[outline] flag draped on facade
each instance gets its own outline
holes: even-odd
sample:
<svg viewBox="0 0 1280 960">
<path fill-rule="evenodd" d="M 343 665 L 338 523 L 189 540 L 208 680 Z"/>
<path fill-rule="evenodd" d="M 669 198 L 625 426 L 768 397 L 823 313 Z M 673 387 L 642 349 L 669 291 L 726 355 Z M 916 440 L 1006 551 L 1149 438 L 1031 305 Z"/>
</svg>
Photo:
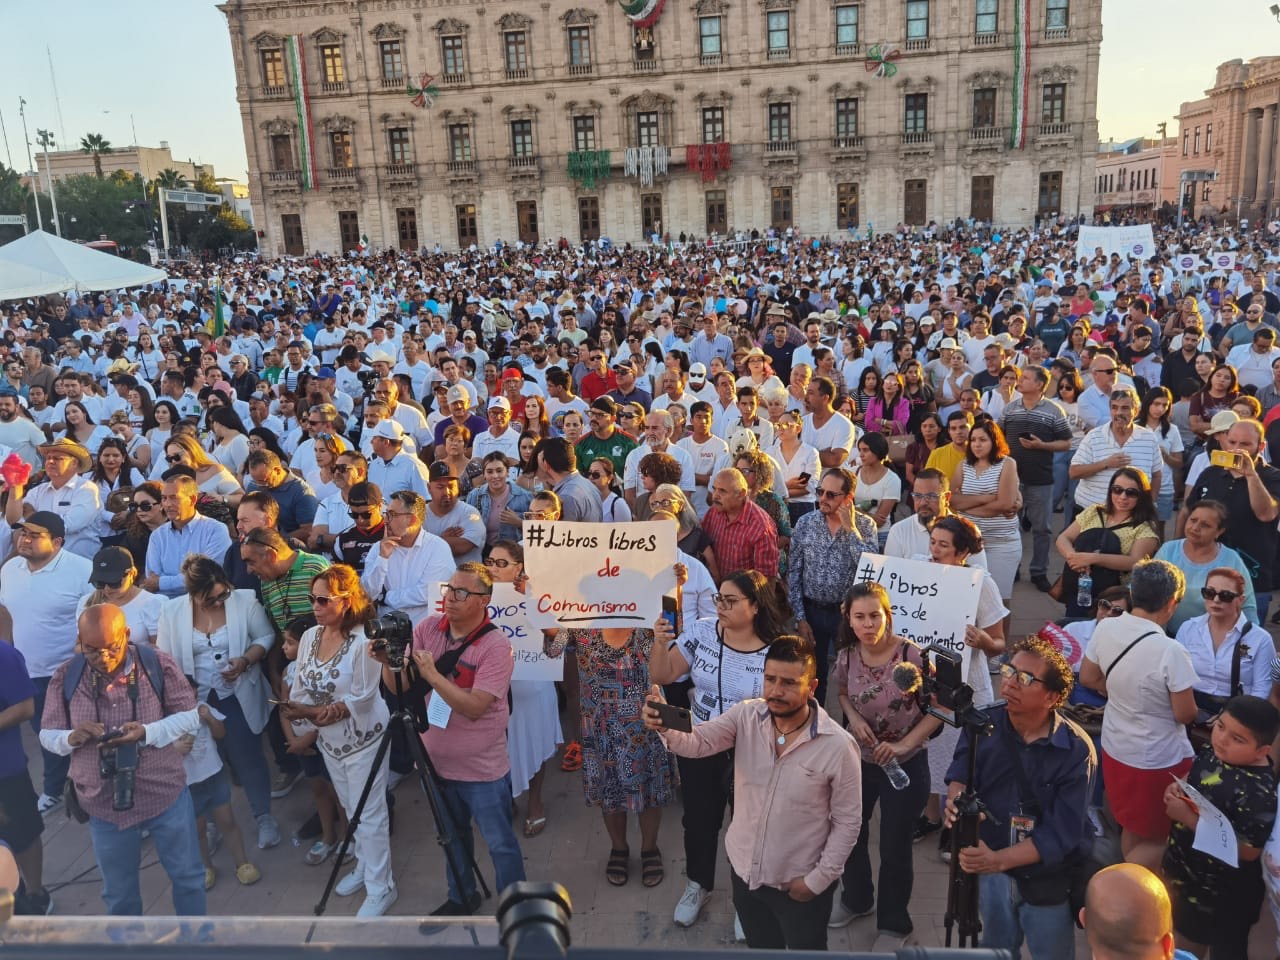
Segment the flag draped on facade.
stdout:
<svg viewBox="0 0 1280 960">
<path fill-rule="evenodd" d="M 1025 148 L 1030 79 L 1029 67 L 1030 49 L 1030 0 L 1014 0 L 1015 25 L 1014 40 L 1014 66 L 1010 147 L 1014 149 Z"/>
<path fill-rule="evenodd" d="M 630 177 L 638 177 L 640 184 L 645 187 L 651 186 L 656 175 L 667 175 L 670 156 L 670 148 L 665 146 L 648 146 L 644 147 L 627 147 L 624 154 L 624 175 Z"/>
<path fill-rule="evenodd" d="M 691 144 L 686 146 L 686 165 L 689 170 L 698 172 L 703 183 L 714 182 L 719 172 L 729 170 L 731 165 L 731 144 L 723 143 Z"/>
<path fill-rule="evenodd" d="M 610 170 L 610 150 L 583 150 L 568 153 L 567 172 L 568 176 L 575 181 L 584 189 L 590 190 L 595 188 L 597 182 L 608 178 Z"/>
<path fill-rule="evenodd" d="M 305 55 L 303 38 L 299 35 L 289 35 L 286 46 L 288 65 L 294 96 L 296 116 L 299 133 L 299 150 L 301 185 L 304 190 L 311 190 L 316 182 L 316 165 L 310 100 L 306 85 Z"/>
<path fill-rule="evenodd" d="M 225 332 L 225 321 L 223 311 L 223 299 L 220 284 L 214 284 L 214 302 L 212 315 L 207 325 L 210 334 L 215 338 L 221 337 Z"/>
<path fill-rule="evenodd" d="M 638 29 L 653 26 L 661 16 L 666 0 L 619 0 L 620 5 L 634 27 Z"/>
</svg>

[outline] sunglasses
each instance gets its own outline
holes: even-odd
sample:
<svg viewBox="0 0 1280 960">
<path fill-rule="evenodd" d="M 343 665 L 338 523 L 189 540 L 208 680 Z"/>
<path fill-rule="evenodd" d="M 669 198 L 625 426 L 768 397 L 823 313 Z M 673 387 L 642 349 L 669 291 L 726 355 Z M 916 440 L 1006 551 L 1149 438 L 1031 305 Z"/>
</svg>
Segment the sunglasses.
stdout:
<svg viewBox="0 0 1280 960">
<path fill-rule="evenodd" d="M 230 589 L 226 589 L 222 593 L 208 597 L 205 602 L 209 605 L 222 605 L 228 600 L 232 592 Z"/>
<path fill-rule="evenodd" d="M 148 512 L 157 505 L 154 502 L 144 501 L 136 501 L 129 504 L 127 508 L 128 512 Z"/>
<path fill-rule="evenodd" d="M 528 520 L 545 520 L 552 519 L 553 515 L 552 513 L 544 511 L 536 512 L 529 511 L 522 514 L 523 519 Z"/>
<path fill-rule="evenodd" d="M 500 569 L 504 569 L 512 565 L 512 561 L 490 557 L 484 560 L 484 565 L 487 567 L 491 567 Z"/>
<path fill-rule="evenodd" d="M 606 476 L 603 472 L 599 471 L 592 471 L 587 474 L 589 479 L 594 480 L 600 480 Z"/>
<path fill-rule="evenodd" d="M 817 496 L 822 499 L 839 499 L 847 495 L 842 491 L 835 491 L 823 489 L 819 489 L 817 492 Z"/>
<path fill-rule="evenodd" d="M 1119 496 L 1137 498 L 1142 494 L 1140 488 L 1132 488 L 1115 485 L 1110 486 L 1110 493 L 1114 496 Z"/>
<path fill-rule="evenodd" d="M 374 514 L 374 510 L 349 510 L 348 512 L 350 517 L 357 520 L 369 520 Z"/>
<path fill-rule="evenodd" d="M 334 601 L 342 598 L 346 595 L 335 595 L 325 596 L 309 595 L 309 599 L 313 606 L 325 607 Z"/>
<path fill-rule="evenodd" d="M 182 459 L 182 455 L 167 455 L 165 458 L 166 462 L 173 464 L 174 463 L 179 463 Z"/>
<path fill-rule="evenodd" d="M 100 590 L 113 589 L 118 589 L 122 586 L 124 581 L 120 580 L 121 581 L 114 582 L 92 581 L 92 586 L 96 589 Z"/>
<path fill-rule="evenodd" d="M 1203 587 L 1200 591 L 1201 597 L 1207 601 L 1219 601 L 1225 603 L 1231 603 L 1242 595 L 1238 592 L 1227 590 L 1217 590 L 1207 587 Z"/>
<path fill-rule="evenodd" d="M 447 599 L 451 597 L 456 602 L 463 602 L 471 597 L 476 596 L 486 597 L 491 595 L 491 591 L 484 592 L 474 591 L 465 588 L 455 587 L 446 583 L 440 585 L 440 592 L 442 597 Z"/>
<path fill-rule="evenodd" d="M 1099 601 L 1099 608 L 1106 612 L 1109 617 L 1117 617 L 1125 613 L 1126 609 L 1123 605 L 1113 603 L 1105 598 Z"/>
</svg>

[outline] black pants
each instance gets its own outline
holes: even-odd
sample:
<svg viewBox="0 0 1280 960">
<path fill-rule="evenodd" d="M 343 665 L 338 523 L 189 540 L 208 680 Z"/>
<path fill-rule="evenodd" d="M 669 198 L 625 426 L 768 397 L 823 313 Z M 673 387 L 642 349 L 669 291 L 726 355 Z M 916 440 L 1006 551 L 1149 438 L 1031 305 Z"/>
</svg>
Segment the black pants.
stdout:
<svg viewBox="0 0 1280 960">
<path fill-rule="evenodd" d="M 750 890 L 744 880 L 731 870 L 733 903 L 750 949 L 827 950 L 827 927 L 835 891 L 835 882 L 809 901 L 796 901 L 783 891 L 769 886 Z"/>
<path fill-rule="evenodd" d="M 894 790 L 880 765 L 862 762 L 862 822 L 857 841 L 846 862 L 843 878 L 842 902 L 857 914 L 876 904 L 878 930 L 906 935 L 914 931 L 908 908 L 913 886 L 913 832 L 930 794 L 930 779 L 927 751 L 923 750 L 901 765 L 912 781 L 904 790 Z M 879 872 L 879 896 L 877 900 L 869 855 L 869 825 L 878 800 L 880 801 Z"/>
<path fill-rule="evenodd" d="M 829 660 L 834 649 L 841 616 L 838 604 L 820 604 L 806 599 L 804 605 L 805 619 L 812 629 L 816 650 L 818 686 L 816 696 L 819 705 L 824 705 L 826 701 L 827 682 L 829 674 Z"/>
<path fill-rule="evenodd" d="M 682 821 L 687 877 L 709 891 L 714 889 L 716 862 L 720 847 L 719 834 L 724 818 L 725 808 L 733 803 L 730 794 L 733 772 L 732 754 L 727 751 L 702 758 L 677 757 L 684 804 Z"/>
<path fill-rule="evenodd" d="M 273 706 L 268 719 L 267 725 L 268 739 L 278 772 L 291 774 L 299 772 L 301 768 L 300 760 L 297 755 L 289 753 L 287 749 L 288 745 L 281 727 L 279 718 L 278 707 Z"/>
</svg>

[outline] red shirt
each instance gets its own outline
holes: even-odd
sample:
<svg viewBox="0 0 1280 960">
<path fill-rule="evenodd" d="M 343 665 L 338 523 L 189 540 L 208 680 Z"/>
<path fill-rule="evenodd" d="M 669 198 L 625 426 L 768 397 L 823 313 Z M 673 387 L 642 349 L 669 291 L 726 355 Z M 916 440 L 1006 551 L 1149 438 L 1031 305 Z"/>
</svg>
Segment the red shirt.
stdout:
<svg viewBox="0 0 1280 960">
<path fill-rule="evenodd" d="M 711 508 L 702 522 L 703 529 L 711 539 L 722 578 L 738 571 L 754 569 L 769 577 L 778 577 L 779 552 L 777 528 L 771 517 L 753 501 L 746 500 L 737 518 L 732 520 L 718 507 Z"/>
<path fill-rule="evenodd" d="M 602 377 L 597 373 L 593 371 L 583 377 L 580 388 L 580 395 L 589 402 L 612 391 L 617 389 L 616 376 L 613 371 L 608 371 L 606 376 Z"/>
</svg>

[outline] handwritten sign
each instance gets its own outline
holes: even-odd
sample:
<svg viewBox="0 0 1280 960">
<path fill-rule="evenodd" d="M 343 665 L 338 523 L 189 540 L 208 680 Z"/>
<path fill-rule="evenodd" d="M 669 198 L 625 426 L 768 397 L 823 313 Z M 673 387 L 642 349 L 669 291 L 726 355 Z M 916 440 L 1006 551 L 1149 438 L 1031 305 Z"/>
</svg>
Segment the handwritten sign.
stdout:
<svg viewBox="0 0 1280 960">
<path fill-rule="evenodd" d="M 618 523 L 549 522 L 536 520 L 523 522 L 529 621 L 538 629 L 605 627 L 650 627 L 661 614 L 661 596 L 675 588 L 673 565 L 676 561 L 676 525 L 666 521 Z"/>
<path fill-rule="evenodd" d="M 1220 860 L 1232 867 L 1238 867 L 1238 842 L 1229 818 L 1201 793 L 1184 780 L 1174 777 L 1175 781 L 1183 793 L 1198 810 L 1199 817 L 1192 846 L 1196 850 Z"/>
<path fill-rule="evenodd" d="M 1091 258 L 1099 247 L 1106 254 L 1117 253 L 1131 260 L 1148 258 L 1155 252 L 1155 246 L 1151 224 L 1141 224 L 1129 226 L 1080 226 L 1076 246 L 1077 258 Z"/>
<path fill-rule="evenodd" d="M 892 607 L 894 632 L 924 647 L 934 645 L 961 656 L 963 676 L 968 675 L 972 649 L 965 641 L 965 627 L 975 622 L 983 571 L 976 569 L 863 553 L 854 579 L 862 582 L 875 581 L 887 590 Z"/>
<path fill-rule="evenodd" d="M 495 583 L 487 609 L 490 619 L 503 633 L 511 645 L 515 661 L 513 679 L 532 681 L 558 681 L 563 679 L 563 658 L 549 658 L 544 651 L 542 631 L 531 624 L 527 610 L 527 598 L 510 583 Z M 444 614 L 443 599 L 437 599 L 434 604 L 434 614 Z M 440 584 L 434 584 L 429 588 L 432 595 L 440 598 Z"/>
</svg>

